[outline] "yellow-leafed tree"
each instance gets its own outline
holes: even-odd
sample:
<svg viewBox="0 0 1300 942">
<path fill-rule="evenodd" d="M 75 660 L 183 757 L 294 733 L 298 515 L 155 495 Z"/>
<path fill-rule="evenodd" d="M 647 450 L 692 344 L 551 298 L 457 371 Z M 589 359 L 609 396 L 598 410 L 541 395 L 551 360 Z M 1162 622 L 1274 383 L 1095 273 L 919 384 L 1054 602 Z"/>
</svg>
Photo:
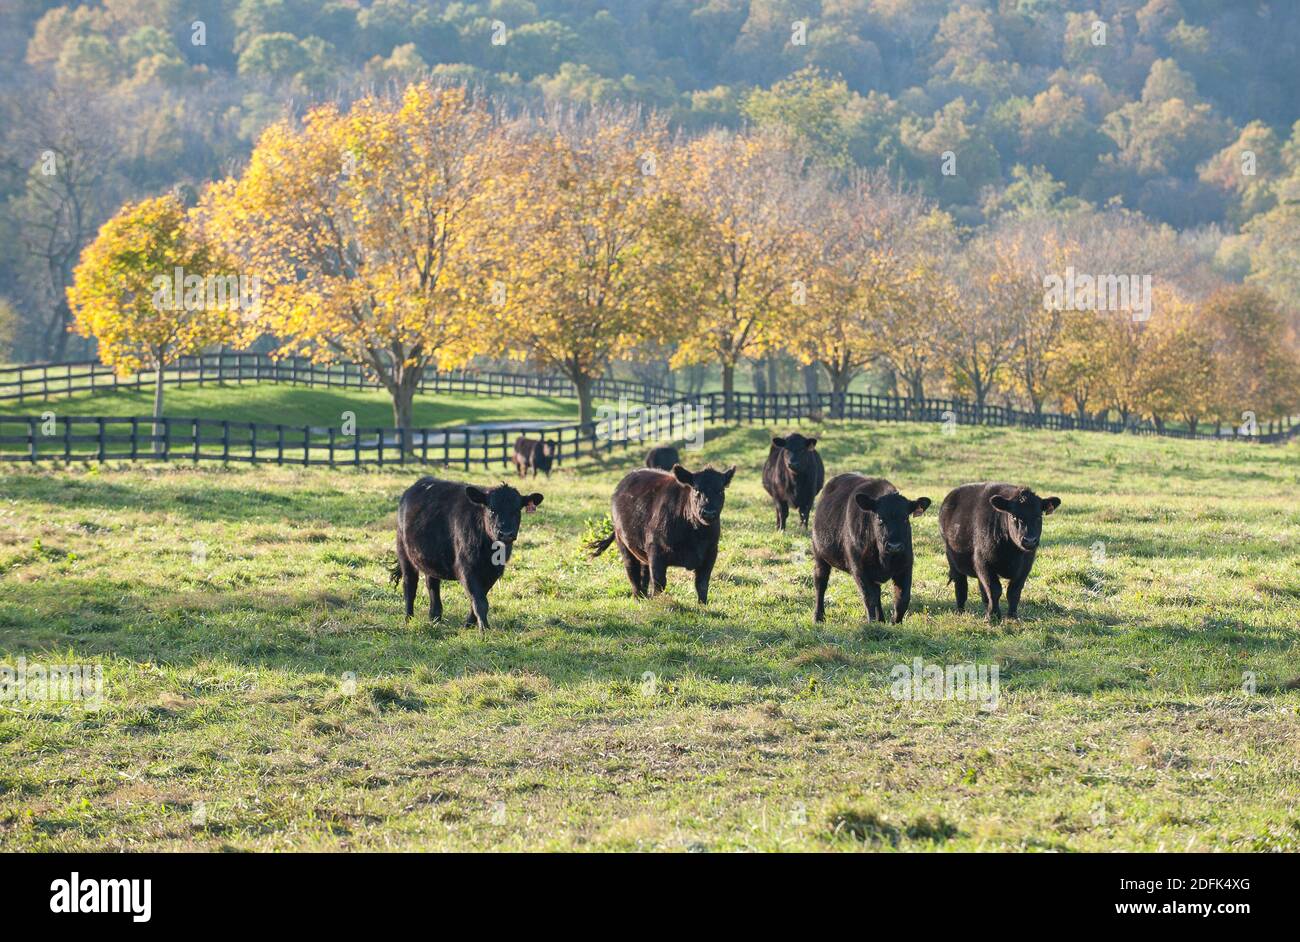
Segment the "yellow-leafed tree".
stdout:
<svg viewBox="0 0 1300 942">
<path fill-rule="evenodd" d="M 494 338 L 494 351 L 562 372 L 576 386 L 582 423 L 593 421 L 593 384 L 611 362 L 640 343 L 660 337 L 667 278 L 663 251 L 655 243 L 667 217 L 661 212 L 658 167 L 667 154 L 667 137 L 661 119 L 641 120 L 635 113 L 610 109 L 583 116 L 554 111 L 541 119 L 524 121 L 512 129 L 513 155 L 510 171 L 487 184 L 497 224 L 484 242 L 483 260 L 491 259 L 492 277 L 479 309 L 483 335 Z"/>
<path fill-rule="evenodd" d="M 397 428 L 411 427 L 414 395 L 427 367 L 452 368 L 465 364 L 482 346 L 468 316 L 482 294 L 482 272 L 473 243 L 488 226 L 479 185 L 496 175 L 502 145 L 497 123 L 485 105 L 462 88 L 423 83 L 410 86 L 396 99 L 372 95 L 357 102 L 345 114 L 332 104 L 312 109 L 299 126 L 283 120 L 263 132 L 242 175 L 211 188 L 201 207 L 212 231 L 263 283 L 263 304 L 256 330 L 282 338 L 281 354 L 304 354 L 319 362 L 350 360 L 363 363 L 390 394 Z"/>
<path fill-rule="evenodd" d="M 763 131 L 735 134 L 716 130 L 677 148 L 665 171 L 666 184 L 680 199 L 685 218 L 674 248 L 678 285 L 689 293 L 676 305 L 676 351 L 671 361 L 673 368 L 694 363 L 716 363 L 721 367 L 724 398 L 730 416 L 736 366 L 742 358 L 780 346 L 776 328 L 797 299 L 799 275 L 796 249 L 806 234 L 798 218 L 814 203 L 810 185 L 804 174 L 804 161 L 781 134 Z"/>
<path fill-rule="evenodd" d="M 219 254 L 204 238 L 198 225 L 176 196 L 168 195 L 126 205 L 101 228 L 97 236 L 83 252 L 67 294 L 77 333 L 96 339 L 100 358 L 120 375 L 152 370 L 156 377 L 153 411 L 155 437 L 163 408 L 163 370 L 184 355 L 197 353 L 205 346 L 234 338 L 239 321 L 256 292 L 238 289 L 239 281 Z"/>
</svg>

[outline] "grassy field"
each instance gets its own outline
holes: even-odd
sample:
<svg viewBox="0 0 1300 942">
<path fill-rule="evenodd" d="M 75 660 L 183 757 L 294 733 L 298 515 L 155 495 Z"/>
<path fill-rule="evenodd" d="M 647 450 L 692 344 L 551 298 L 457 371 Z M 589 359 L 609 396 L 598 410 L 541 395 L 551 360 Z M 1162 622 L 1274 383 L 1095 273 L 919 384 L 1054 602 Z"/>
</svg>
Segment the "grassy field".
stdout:
<svg viewBox="0 0 1300 942">
<path fill-rule="evenodd" d="M 393 426 L 392 401 L 383 390 L 337 390 L 268 383 L 250 383 L 240 387 L 214 384 L 189 387 L 169 387 L 165 389 L 164 414 L 180 418 L 206 418 L 298 426 L 340 427 L 344 410 L 355 412 L 358 427 Z M 441 393 L 415 396 L 414 418 L 417 428 L 519 419 L 546 419 L 575 424 L 579 416 L 576 398 L 477 395 Z M 103 416 L 151 416 L 153 389 L 137 391 L 122 390 L 114 393 L 82 393 L 43 400 L 0 401 L 0 415 L 38 416 L 49 410 L 58 415 Z"/>
<path fill-rule="evenodd" d="M 917 524 L 914 605 L 902 625 L 868 624 L 850 578 L 832 575 L 826 624 L 813 626 L 811 572 L 803 532 L 777 533 L 758 478 L 768 432 L 749 428 L 720 432 L 692 459 L 739 464 L 723 520 L 723 545 L 708 609 L 696 606 L 687 573 L 670 569 L 667 597 L 633 602 L 615 553 L 590 562 L 579 553 L 585 531 L 604 517 L 613 485 L 637 456 L 540 483 L 547 502 L 526 523 L 511 569 L 492 594 L 492 631 L 459 628 L 468 606 L 458 587 L 444 592 L 448 623 L 405 622 L 387 576 L 396 499 L 415 474 L 273 468 L 104 467 L 0 469 L 0 661 L 103 664 L 107 690 L 99 711 L 61 703 L 0 703 L 0 850 L 285 849 L 1300 850 L 1300 442 L 1282 448 L 999 430 L 849 424 L 819 428 L 828 470 L 886 474 L 909 496 L 929 495 L 937 505 Z M 937 530 L 937 506 L 950 486 L 980 478 L 1007 478 L 1059 496 L 1018 621 L 994 625 L 954 612 Z M 920 656 L 927 664 L 997 663 L 1002 693 L 993 711 L 969 701 L 899 701 L 890 696 L 890 668 Z"/>
</svg>

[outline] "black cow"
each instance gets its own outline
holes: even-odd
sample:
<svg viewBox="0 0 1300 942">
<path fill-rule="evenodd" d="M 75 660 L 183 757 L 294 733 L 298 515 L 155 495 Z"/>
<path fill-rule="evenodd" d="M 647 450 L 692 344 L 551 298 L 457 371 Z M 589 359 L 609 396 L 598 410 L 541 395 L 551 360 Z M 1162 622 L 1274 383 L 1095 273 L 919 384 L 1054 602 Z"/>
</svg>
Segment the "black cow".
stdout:
<svg viewBox="0 0 1300 942">
<path fill-rule="evenodd" d="M 521 478 L 525 476 L 527 470 L 532 469 L 534 479 L 540 469 L 548 478 L 558 449 L 558 443 L 552 440 L 540 441 L 521 436 L 515 441 L 512 459 Z"/>
<path fill-rule="evenodd" d="M 1062 502 L 1058 497 L 1039 498 L 1031 489 L 1004 483 L 982 482 L 962 485 L 949 493 L 942 504 L 939 521 L 949 568 L 949 581 L 955 584 L 957 611 L 964 611 L 968 589 L 967 577 L 976 577 L 989 621 L 1000 618 L 1001 577 L 1007 579 L 1008 617 L 1016 617 L 1022 589 L 1031 569 L 1040 543 L 1043 516 L 1056 510 Z"/>
<path fill-rule="evenodd" d="M 680 456 L 678 450 L 672 446 L 658 446 L 652 449 L 646 454 L 645 467 L 667 471 L 671 471 L 673 466 L 680 463 Z"/>
<path fill-rule="evenodd" d="M 736 468 L 719 471 L 711 467 L 692 473 L 678 463 L 670 472 L 642 468 L 627 474 L 617 486 L 612 501 L 613 534 L 587 544 L 593 559 L 617 541 L 635 598 L 664 591 L 668 566 L 678 566 L 694 572 L 698 602 L 706 604 L 710 577 L 716 560 L 720 533 L 720 515 L 725 502 L 725 488 L 730 484 Z"/>
<path fill-rule="evenodd" d="M 825 478 L 824 463 L 815 448 L 818 438 L 808 438 L 795 433 L 784 437 L 774 437 L 763 470 L 762 480 L 764 488 L 771 497 L 776 509 L 777 528 L 784 531 L 790 505 L 795 506 L 799 513 L 801 523 L 806 530 L 816 494 L 821 491 Z"/>
<path fill-rule="evenodd" d="M 504 572 L 519 531 L 522 512 L 535 510 L 544 500 L 540 493 L 524 495 L 506 484 L 489 489 L 424 476 L 407 490 L 400 500 L 397 517 L 397 564 L 391 572 L 393 584 L 402 580 L 407 618 L 412 617 L 420 572 L 426 575 L 430 598 L 430 617 L 436 621 L 443 615 L 439 581 L 454 579 L 461 584 L 472 602 L 466 625 L 477 623 L 480 629 L 488 629 L 488 592 Z"/>
<path fill-rule="evenodd" d="M 859 588 L 870 620 L 884 620 L 881 598 L 881 584 L 892 579 L 894 600 L 893 623 L 901 622 L 910 602 L 913 565 L 911 518 L 923 514 L 932 502 L 927 496 L 909 501 L 886 479 L 866 477 L 855 472 L 836 475 L 827 485 L 815 515 L 812 536 L 816 598 L 814 621 L 824 621 L 824 598 L 832 567 L 852 574 Z"/>
</svg>

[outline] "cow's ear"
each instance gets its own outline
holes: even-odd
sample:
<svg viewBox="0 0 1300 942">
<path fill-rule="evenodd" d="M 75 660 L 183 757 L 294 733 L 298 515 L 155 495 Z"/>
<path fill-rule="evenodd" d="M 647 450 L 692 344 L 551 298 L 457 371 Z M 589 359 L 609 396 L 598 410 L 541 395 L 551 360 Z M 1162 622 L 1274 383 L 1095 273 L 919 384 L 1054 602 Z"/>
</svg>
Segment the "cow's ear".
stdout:
<svg viewBox="0 0 1300 942">
<path fill-rule="evenodd" d="M 694 474 L 679 464 L 674 464 L 671 471 L 678 481 L 683 484 L 689 486 L 693 484 L 694 478 Z"/>
<path fill-rule="evenodd" d="M 786 443 L 785 439 L 781 437 L 772 437 L 772 444 L 777 447 L 785 447 Z"/>
<path fill-rule="evenodd" d="M 488 499 L 487 493 L 483 490 L 477 487 L 470 485 L 465 488 L 466 494 L 470 501 L 478 504 L 485 505 Z"/>
<path fill-rule="evenodd" d="M 991 506 L 1000 511 L 1010 513 L 1012 509 L 1012 502 L 1008 499 L 1000 495 L 995 494 L 988 499 Z"/>
<path fill-rule="evenodd" d="M 855 501 L 860 509 L 864 511 L 874 511 L 876 508 L 876 500 L 867 494 L 859 492 L 854 495 Z"/>
<path fill-rule="evenodd" d="M 918 517 L 923 515 L 927 509 L 931 506 L 932 502 L 928 497 L 923 497 L 911 502 L 912 509 L 911 516 Z"/>
<path fill-rule="evenodd" d="M 806 440 L 806 449 L 814 449 L 818 441 L 818 439 L 814 437 Z"/>
<path fill-rule="evenodd" d="M 534 512 L 544 499 L 542 493 L 533 493 L 523 497 L 525 512 Z"/>
<path fill-rule="evenodd" d="M 730 484 L 734 476 L 736 468 L 733 466 L 723 472 L 723 480 L 724 488 Z"/>
<path fill-rule="evenodd" d="M 1058 497 L 1048 497 L 1042 501 L 1042 513 L 1046 515 L 1054 512 L 1061 504 L 1061 499 Z"/>
</svg>

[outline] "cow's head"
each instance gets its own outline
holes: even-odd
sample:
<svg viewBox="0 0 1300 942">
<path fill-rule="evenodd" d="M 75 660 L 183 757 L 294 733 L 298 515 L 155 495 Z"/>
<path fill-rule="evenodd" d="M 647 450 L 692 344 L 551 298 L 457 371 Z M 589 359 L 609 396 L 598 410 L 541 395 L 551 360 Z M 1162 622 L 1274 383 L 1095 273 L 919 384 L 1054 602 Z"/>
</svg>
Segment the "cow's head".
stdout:
<svg viewBox="0 0 1300 942">
<path fill-rule="evenodd" d="M 808 453 L 814 450 L 818 440 L 817 438 L 807 438 L 797 433 L 783 437 L 773 437 L 772 445 L 782 450 L 780 457 L 788 463 L 790 470 L 797 473 L 805 461 Z"/>
<path fill-rule="evenodd" d="M 543 495 L 539 493 L 522 495 L 511 486 L 503 484 L 498 487 L 487 490 L 470 485 L 466 487 L 466 493 L 470 501 L 481 509 L 486 532 L 493 539 L 510 545 L 518 536 L 522 512 L 534 511 L 543 502 Z"/>
<path fill-rule="evenodd" d="M 546 440 L 543 444 L 543 449 L 545 456 L 554 458 L 558 451 L 558 442 L 554 440 Z"/>
<path fill-rule="evenodd" d="M 710 467 L 694 473 L 679 464 L 673 464 L 672 473 L 679 483 L 689 488 L 689 498 L 686 512 L 689 518 L 697 525 L 704 525 L 719 519 L 725 502 L 725 490 L 730 483 L 735 473 L 734 465 L 723 472 Z"/>
<path fill-rule="evenodd" d="M 1040 498 L 1030 489 L 1022 488 L 1009 498 L 998 494 L 990 496 L 989 501 L 993 508 L 1005 516 L 1009 536 L 1017 547 L 1025 551 L 1035 551 L 1041 538 L 1043 516 L 1053 512 L 1062 504 L 1059 497 Z"/>
<path fill-rule="evenodd" d="M 912 548 L 911 518 L 921 516 L 932 503 L 928 497 L 909 500 L 898 493 L 890 493 L 874 498 L 862 492 L 853 495 L 858 508 L 863 510 L 869 538 L 875 543 L 880 560 L 885 561 L 910 552 Z"/>
</svg>

